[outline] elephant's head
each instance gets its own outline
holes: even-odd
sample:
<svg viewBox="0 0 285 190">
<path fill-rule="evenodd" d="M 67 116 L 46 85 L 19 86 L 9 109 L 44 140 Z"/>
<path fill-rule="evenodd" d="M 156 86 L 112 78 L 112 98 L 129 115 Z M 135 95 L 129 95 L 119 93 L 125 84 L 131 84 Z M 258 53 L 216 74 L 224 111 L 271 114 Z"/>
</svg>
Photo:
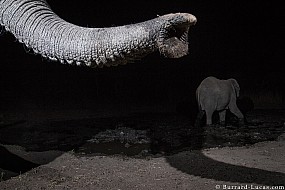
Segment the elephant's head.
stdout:
<svg viewBox="0 0 285 190">
<path fill-rule="evenodd" d="M 77 26 L 67 22 L 57 16 L 51 9 L 45 0 L 0 0 L 0 25 L 4 26 L 6 30 L 12 33 L 17 39 L 35 52 L 54 61 L 58 60 L 62 63 L 85 65 L 93 67 L 114 66 L 127 63 L 141 58 L 157 50 L 166 57 L 177 58 L 184 56 L 188 53 L 188 31 L 190 27 L 196 23 L 196 17 L 187 13 L 168 14 L 140 23 L 108 28 L 89 28 Z"/>
<path fill-rule="evenodd" d="M 235 91 L 236 95 L 236 97 L 239 97 L 240 93 L 240 88 L 238 82 L 234 79 L 230 79 L 228 80 L 232 83 L 231 84 L 233 87 Z"/>
</svg>

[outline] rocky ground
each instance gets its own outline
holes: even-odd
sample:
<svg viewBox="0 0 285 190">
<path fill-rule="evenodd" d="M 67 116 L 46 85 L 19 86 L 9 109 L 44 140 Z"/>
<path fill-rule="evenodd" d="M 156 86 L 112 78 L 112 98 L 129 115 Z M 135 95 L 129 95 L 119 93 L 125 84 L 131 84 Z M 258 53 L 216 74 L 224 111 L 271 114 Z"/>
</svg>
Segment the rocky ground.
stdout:
<svg viewBox="0 0 285 190">
<path fill-rule="evenodd" d="M 285 118 L 285 112 L 273 110 L 259 111 L 248 113 L 246 127 L 238 127 L 234 120 L 230 120 L 226 126 L 215 125 L 211 127 L 205 127 L 193 138 L 194 132 L 192 122 L 186 117 L 170 114 L 139 113 L 122 117 L 85 118 L 38 120 L 26 120 L 10 121 L 0 125 L 0 173 L 0 189 L 113 189 L 161 189 L 165 190 L 178 189 L 228 189 L 241 187 L 255 189 L 270 186 L 285 186 L 285 128 L 284 124 Z"/>
</svg>

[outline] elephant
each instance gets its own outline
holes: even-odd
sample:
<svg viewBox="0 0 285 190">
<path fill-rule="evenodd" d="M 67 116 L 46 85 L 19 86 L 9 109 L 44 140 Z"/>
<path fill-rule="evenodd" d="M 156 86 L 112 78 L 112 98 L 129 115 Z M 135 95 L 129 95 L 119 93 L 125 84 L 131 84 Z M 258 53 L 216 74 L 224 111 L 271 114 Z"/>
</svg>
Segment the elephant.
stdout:
<svg viewBox="0 0 285 190">
<path fill-rule="evenodd" d="M 179 58 L 188 54 L 188 39 L 189 29 L 198 21 L 194 15 L 187 13 L 174 13 L 168 14 L 143 22 L 114 27 L 92 28 L 77 26 L 62 19 L 53 12 L 46 0 L 0 0 L 0 23 L 7 31 L 11 32 L 20 43 L 24 43 L 26 47 L 33 50 L 37 54 L 54 61 L 59 61 L 64 64 L 81 65 L 92 67 L 115 66 L 128 63 L 140 59 L 153 52 L 159 51 L 161 55 L 170 58 Z"/>
<path fill-rule="evenodd" d="M 240 92 L 240 88 L 238 82 L 233 78 L 225 80 L 221 80 L 211 76 L 206 78 L 201 82 L 196 91 L 196 98 L 198 103 L 199 111 L 196 122 L 200 121 L 206 112 L 206 125 L 212 125 L 212 116 L 215 110 L 219 112 L 220 123 L 223 125 L 225 124 L 226 114 L 226 109 L 230 110 L 233 114 L 237 116 L 239 120 L 239 124 L 242 125 L 244 124 L 244 116 L 237 106 L 236 102 Z"/>
</svg>

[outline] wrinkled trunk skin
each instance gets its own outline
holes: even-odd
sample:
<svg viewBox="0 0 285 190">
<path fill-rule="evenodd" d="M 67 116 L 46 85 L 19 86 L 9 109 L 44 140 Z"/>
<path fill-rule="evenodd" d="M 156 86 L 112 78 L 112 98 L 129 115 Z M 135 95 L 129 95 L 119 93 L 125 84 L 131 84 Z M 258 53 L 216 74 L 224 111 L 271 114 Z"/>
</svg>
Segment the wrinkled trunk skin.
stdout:
<svg viewBox="0 0 285 190">
<path fill-rule="evenodd" d="M 136 24 L 105 28 L 90 28 L 82 27 L 66 22 L 55 14 L 51 9 L 45 0 L 0 0 L 0 25 L 4 26 L 6 30 L 13 34 L 19 42 L 23 43 L 29 48 L 33 49 L 34 52 L 55 61 L 58 60 L 62 63 L 66 63 L 96 67 L 109 66 L 123 64 L 139 59 L 148 54 L 157 50 L 166 57 L 176 58 L 184 56 L 188 53 L 188 31 L 190 27 L 196 23 L 196 17 L 187 13 L 180 13 L 164 15 L 148 21 Z"/>
</svg>

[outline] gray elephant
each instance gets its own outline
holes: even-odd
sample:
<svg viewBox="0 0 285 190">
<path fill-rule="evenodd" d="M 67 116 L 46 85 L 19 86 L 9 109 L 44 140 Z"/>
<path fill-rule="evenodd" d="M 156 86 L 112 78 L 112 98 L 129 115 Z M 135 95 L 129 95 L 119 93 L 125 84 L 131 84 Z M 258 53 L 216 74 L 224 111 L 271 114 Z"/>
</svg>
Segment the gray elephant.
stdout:
<svg viewBox="0 0 285 190">
<path fill-rule="evenodd" d="M 116 27 L 102 28 L 90 28 L 82 27 L 66 22 L 55 14 L 45 0 L 0 0 L 0 25 L 4 26 L 6 30 L 12 33 L 19 42 L 23 43 L 29 48 L 33 49 L 34 52 L 52 60 L 70 64 L 84 65 L 92 67 L 115 66 L 119 64 L 124 64 L 142 58 L 148 54 L 158 50 L 164 57 L 177 58 L 182 57 L 188 53 L 188 36 L 189 28 L 197 22 L 196 17 L 190 14 L 186 13 L 167 14 L 144 22 Z"/>
<path fill-rule="evenodd" d="M 211 126 L 212 122 L 212 116 L 214 111 L 219 111 L 220 123 L 225 124 L 226 109 L 228 109 L 239 118 L 240 124 L 243 125 L 244 121 L 244 117 L 243 115 L 237 106 L 236 101 L 239 96 L 240 88 L 238 83 L 235 79 L 221 80 L 211 76 L 203 80 L 199 86 L 196 91 L 196 96 L 199 108 L 199 112 L 197 117 L 197 121 L 201 120 L 205 112 L 206 114 L 206 124 Z"/>
</svg>

